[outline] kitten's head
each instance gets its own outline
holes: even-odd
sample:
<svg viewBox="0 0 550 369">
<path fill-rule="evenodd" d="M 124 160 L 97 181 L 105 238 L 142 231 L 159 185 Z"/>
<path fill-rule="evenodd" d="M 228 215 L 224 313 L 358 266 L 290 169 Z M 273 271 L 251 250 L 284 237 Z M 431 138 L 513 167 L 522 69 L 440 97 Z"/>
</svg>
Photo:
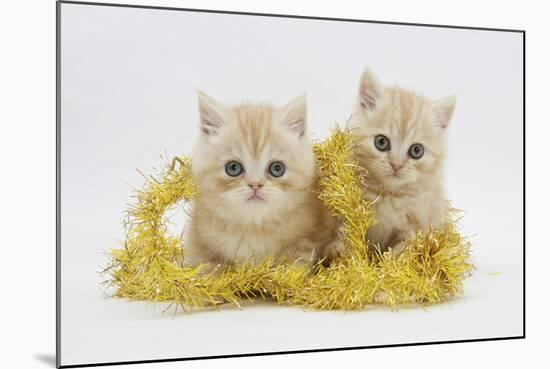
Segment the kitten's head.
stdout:
<svg viewBox="0 0 550 369">
<path fill-rule="evenodd" d="M 265 105 L 245 104 L 234 107 L 227 107 L 199 91 L 200 129 L 201 133 L 196 145 L 192 165 L 194 179 L 197 185 L 202 206 L 207 206 L 220 215 L 236 222 L 260 224 L 283 214 L 285 210 L 292 209 L 310 188 L 314 175 L 314 159 L 311 143 L 306 133 L 306 98 L 302 96 L 280 109 Z"/>
<path fill-rule="evenodd" d="M 440 174 L 446 150 L 446 129 L 451 119 L 455 105 L 455 96 L 436 101 L 432 101 L 413 92 L 396 87 L 384 88 L 367 68 L 361 79 L 357 104 L 355 111 L 350 119 L 349 125 L 360 138 L 357 149 L 355 153 L 362 166 L 366 168 L 370 176 L 386 189 L 395 190 L 402 186 L 427 179 Z"/>
</svg>

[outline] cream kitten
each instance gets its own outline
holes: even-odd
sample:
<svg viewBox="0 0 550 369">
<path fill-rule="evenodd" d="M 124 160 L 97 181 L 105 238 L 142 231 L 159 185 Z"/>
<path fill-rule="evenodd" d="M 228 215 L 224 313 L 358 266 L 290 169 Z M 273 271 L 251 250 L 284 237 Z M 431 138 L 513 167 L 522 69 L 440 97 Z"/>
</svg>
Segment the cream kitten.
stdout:
<svg viewBox="0 0 550 369">
<path fill-rule="evenodd" d="M 311 143 L 306 133 L 306 98 L 301 97 L 279 109 L 266 105 L 246 104 L 228 108 L 199 91 L 200 133 L 192 160 L 192 174 L 198 189 L 198 195 L 193 204 L 185 256 L 187 263 L 195 266 L 201 263 L 211 264 L 209 270 L 218 264 L 245 263 L 257 263 L 271 255 L 280 261 L 316 262 L 324 253 L 325 247 L 332 249 L 338 246 L 336 239 L 336 222 L 323 207 L 314 190 L 315 182 L 315 163 Z"/>
<path fill-rule="evenodd" d="M 432 101 L 411 91 L 396 87 L 383 87 L 367 68 L 361 78 L 357 106 L 348 124 L 360 138 L 354 153 L 355 159 L 367 170 L 366 193 L 370 200 L 376 200 L 373 206 L 377 223 L 367 231 L 367 238 L 371 244 L 378 244 L 383 251 L 390 247 L 397 253 L 401 252 L 405 241 L 419 230 L 427 231 L 441 227 L 448 219 L 449 203 L 444 194 L 442 174 L 446 148 L 446 132 L 455 108 L 455 96 L 436 101 Z"/>
</svg>

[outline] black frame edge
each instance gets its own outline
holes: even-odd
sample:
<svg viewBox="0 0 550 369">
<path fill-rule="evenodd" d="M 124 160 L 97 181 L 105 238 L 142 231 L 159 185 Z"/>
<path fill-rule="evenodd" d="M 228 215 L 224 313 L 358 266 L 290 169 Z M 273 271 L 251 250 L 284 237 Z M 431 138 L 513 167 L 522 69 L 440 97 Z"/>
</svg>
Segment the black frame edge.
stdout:
<svg viewBox="0 0 550 369">
<path fill-rule="evenodd" d="M 56 148 L 56 162 L 55 166 L 56 172 L 56 233 L 55 237 L 56 241 L 56 260 L 55 264 L 56 274 L 56 331 L 55 335 L 56 367 L 61 367 L 61 1 L 56 1 L 55 8 L 56 16 L 55 29 L 56 39 L 55 43 L 56 47 L 56 68 L 55 72 L 56 86 L 56 92 L 55 96 L 56 104 L 55 112 L 56 118 L 56 125 L 55 130 L 56 140 L 55 144 Z"/>
<path fill-rule="evenodd" d="M 349 347 L 320 349 L 298 350 L 288 351 L 266 352 L 247 354 L 220 355 L 200 357 L 179 358 L 140 360 L 133 361 L 105 362 L 86 364 L 73 364 L 61 366 L 59 368 L 73 368 L 94 367 L 116 365 L 143 364 L 188 361 L 233 358 L 238 358 L 256 356 L 267 356 L 278 355 L 301 354 L 327 352 L 332 352 L 358 350 L 369 349 L 392 348 L 433 345 L 436 344 L 453 344 L 509 340 L 524 339 L 524 336 L 512 336 L 510 337 L 503 337 L 487 338 L 443 341 L 412 343 L 392 344 L 368 346 Z"/>
<path fill-rule="evenodd" d="M 523 338 L 526 338 L 526 233 L 527 235 L 526 228 L 526 31 L 522 31 L 523 45 Z"/>
<path fill-rule="evenodd" d="M 93 2 L 70 0 L 57 0 L 61 3 L 71 4 L 112 7 L 141 9 L 164 10 L 180 11 L 206 13 L 233 15 L 240 15 L 283 18 L 306 19 L 312 20 L 335 21 L 366 23 L 392 25 L 429 27 L 485 31 L 510 32 L 521 33 L 525 30 L 517 29 L 493 28 L 489 27 L 467 26 L 448 25 L 390 21 L 383 21 L 359 19 L 347 18 L 338 18 L 315 16 L 294 15 L 290 14 L 260 13 L 255 12 L 235 11 L 219 10 L 195 8 L 166 7 L 160 6 L 123 4 L 119 3 L 111 3 Z"/>
</svg>

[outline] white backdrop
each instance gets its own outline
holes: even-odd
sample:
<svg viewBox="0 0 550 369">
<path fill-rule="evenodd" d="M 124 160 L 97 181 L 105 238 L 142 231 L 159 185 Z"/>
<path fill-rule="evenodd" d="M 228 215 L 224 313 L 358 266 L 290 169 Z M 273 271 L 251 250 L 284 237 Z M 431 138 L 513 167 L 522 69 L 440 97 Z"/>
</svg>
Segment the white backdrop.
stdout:
<svg viewBox="0 0 550 369">
<path fill-rule="evenodd" d="M 62 16 L 62 314 L 62 364 L 211 355 L 521 335 L 522 331 L 522 37 L 511 33 L 352 23 L 65 5 Z M 146 171 L 159 164 L 159 154 L 188 154 L 197 131 L 196 87 L 229 104 L 249 100 L 282 104 L 305 91 L 308 95 L 312 137 L 325 138 L 333 121 L 344 121 L 351 111 L 360 72 L 368 64 L 384 83 L 396 83 L 421 91 L 434 99 L 458 92 L 458 104 L 451 128 L 447 178 L 449 194 L 455 206 L 466 211 L 462 224 L 464 233 L 472 236 L 476 273 L 467 281 L 465 298 L 425 309 L 403 309 L 396 313 L 378 308 L 356 313 L 324 312 L 312 313 L 293 308 L 259 304 L 240 311 L 232 309 L 184 316 L 160 313 L 163 307 L 103 298 L 99 284 L 97 272 L 105 262 L 104 250 L 117 247 L 122 239 L 121 216 L 131 193 L 128 184 L 140 186 L 142 181 L 135 168 Z"/>
</svg>

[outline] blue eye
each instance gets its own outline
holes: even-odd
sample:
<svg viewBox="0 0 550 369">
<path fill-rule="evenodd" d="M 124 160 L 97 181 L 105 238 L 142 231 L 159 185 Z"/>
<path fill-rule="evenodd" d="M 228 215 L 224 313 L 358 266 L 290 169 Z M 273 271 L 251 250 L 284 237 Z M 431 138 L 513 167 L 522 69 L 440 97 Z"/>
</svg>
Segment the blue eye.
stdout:
<svg viewBox="0 0 550 369">
<path fill-rule="evenodd" d="M 424 150 L 423 145 L 422 145 L 418 143 L 411 145 L 408 152 L 410 157 L 416 160 L 420 159 L 423 155 L 424 154 Z"/>
<path fill-rule="evenodd" d="M 390 150 L 391 146 L 390 140 L 384 135 L 377 135 L 374 139 L 374 143 L 376 148 L 380 151 L 384 152 Z"/>
<path fill-rule="evenodd" d="M 285 165 L 282 162 L 278 161 L 274 161 L 269 165 L 268 170 L 269 174 L 274 177 L 280 177 L 285 174 L 286 169 Z"/>
<path fill-rule="evenodd" d="M 244 169 L 242 165 L 237 161 L 232 161 L 226 162 L 225 168 L 226 174 L 232 177 L 236 177 L 243 173 Z"/>
</svg>

